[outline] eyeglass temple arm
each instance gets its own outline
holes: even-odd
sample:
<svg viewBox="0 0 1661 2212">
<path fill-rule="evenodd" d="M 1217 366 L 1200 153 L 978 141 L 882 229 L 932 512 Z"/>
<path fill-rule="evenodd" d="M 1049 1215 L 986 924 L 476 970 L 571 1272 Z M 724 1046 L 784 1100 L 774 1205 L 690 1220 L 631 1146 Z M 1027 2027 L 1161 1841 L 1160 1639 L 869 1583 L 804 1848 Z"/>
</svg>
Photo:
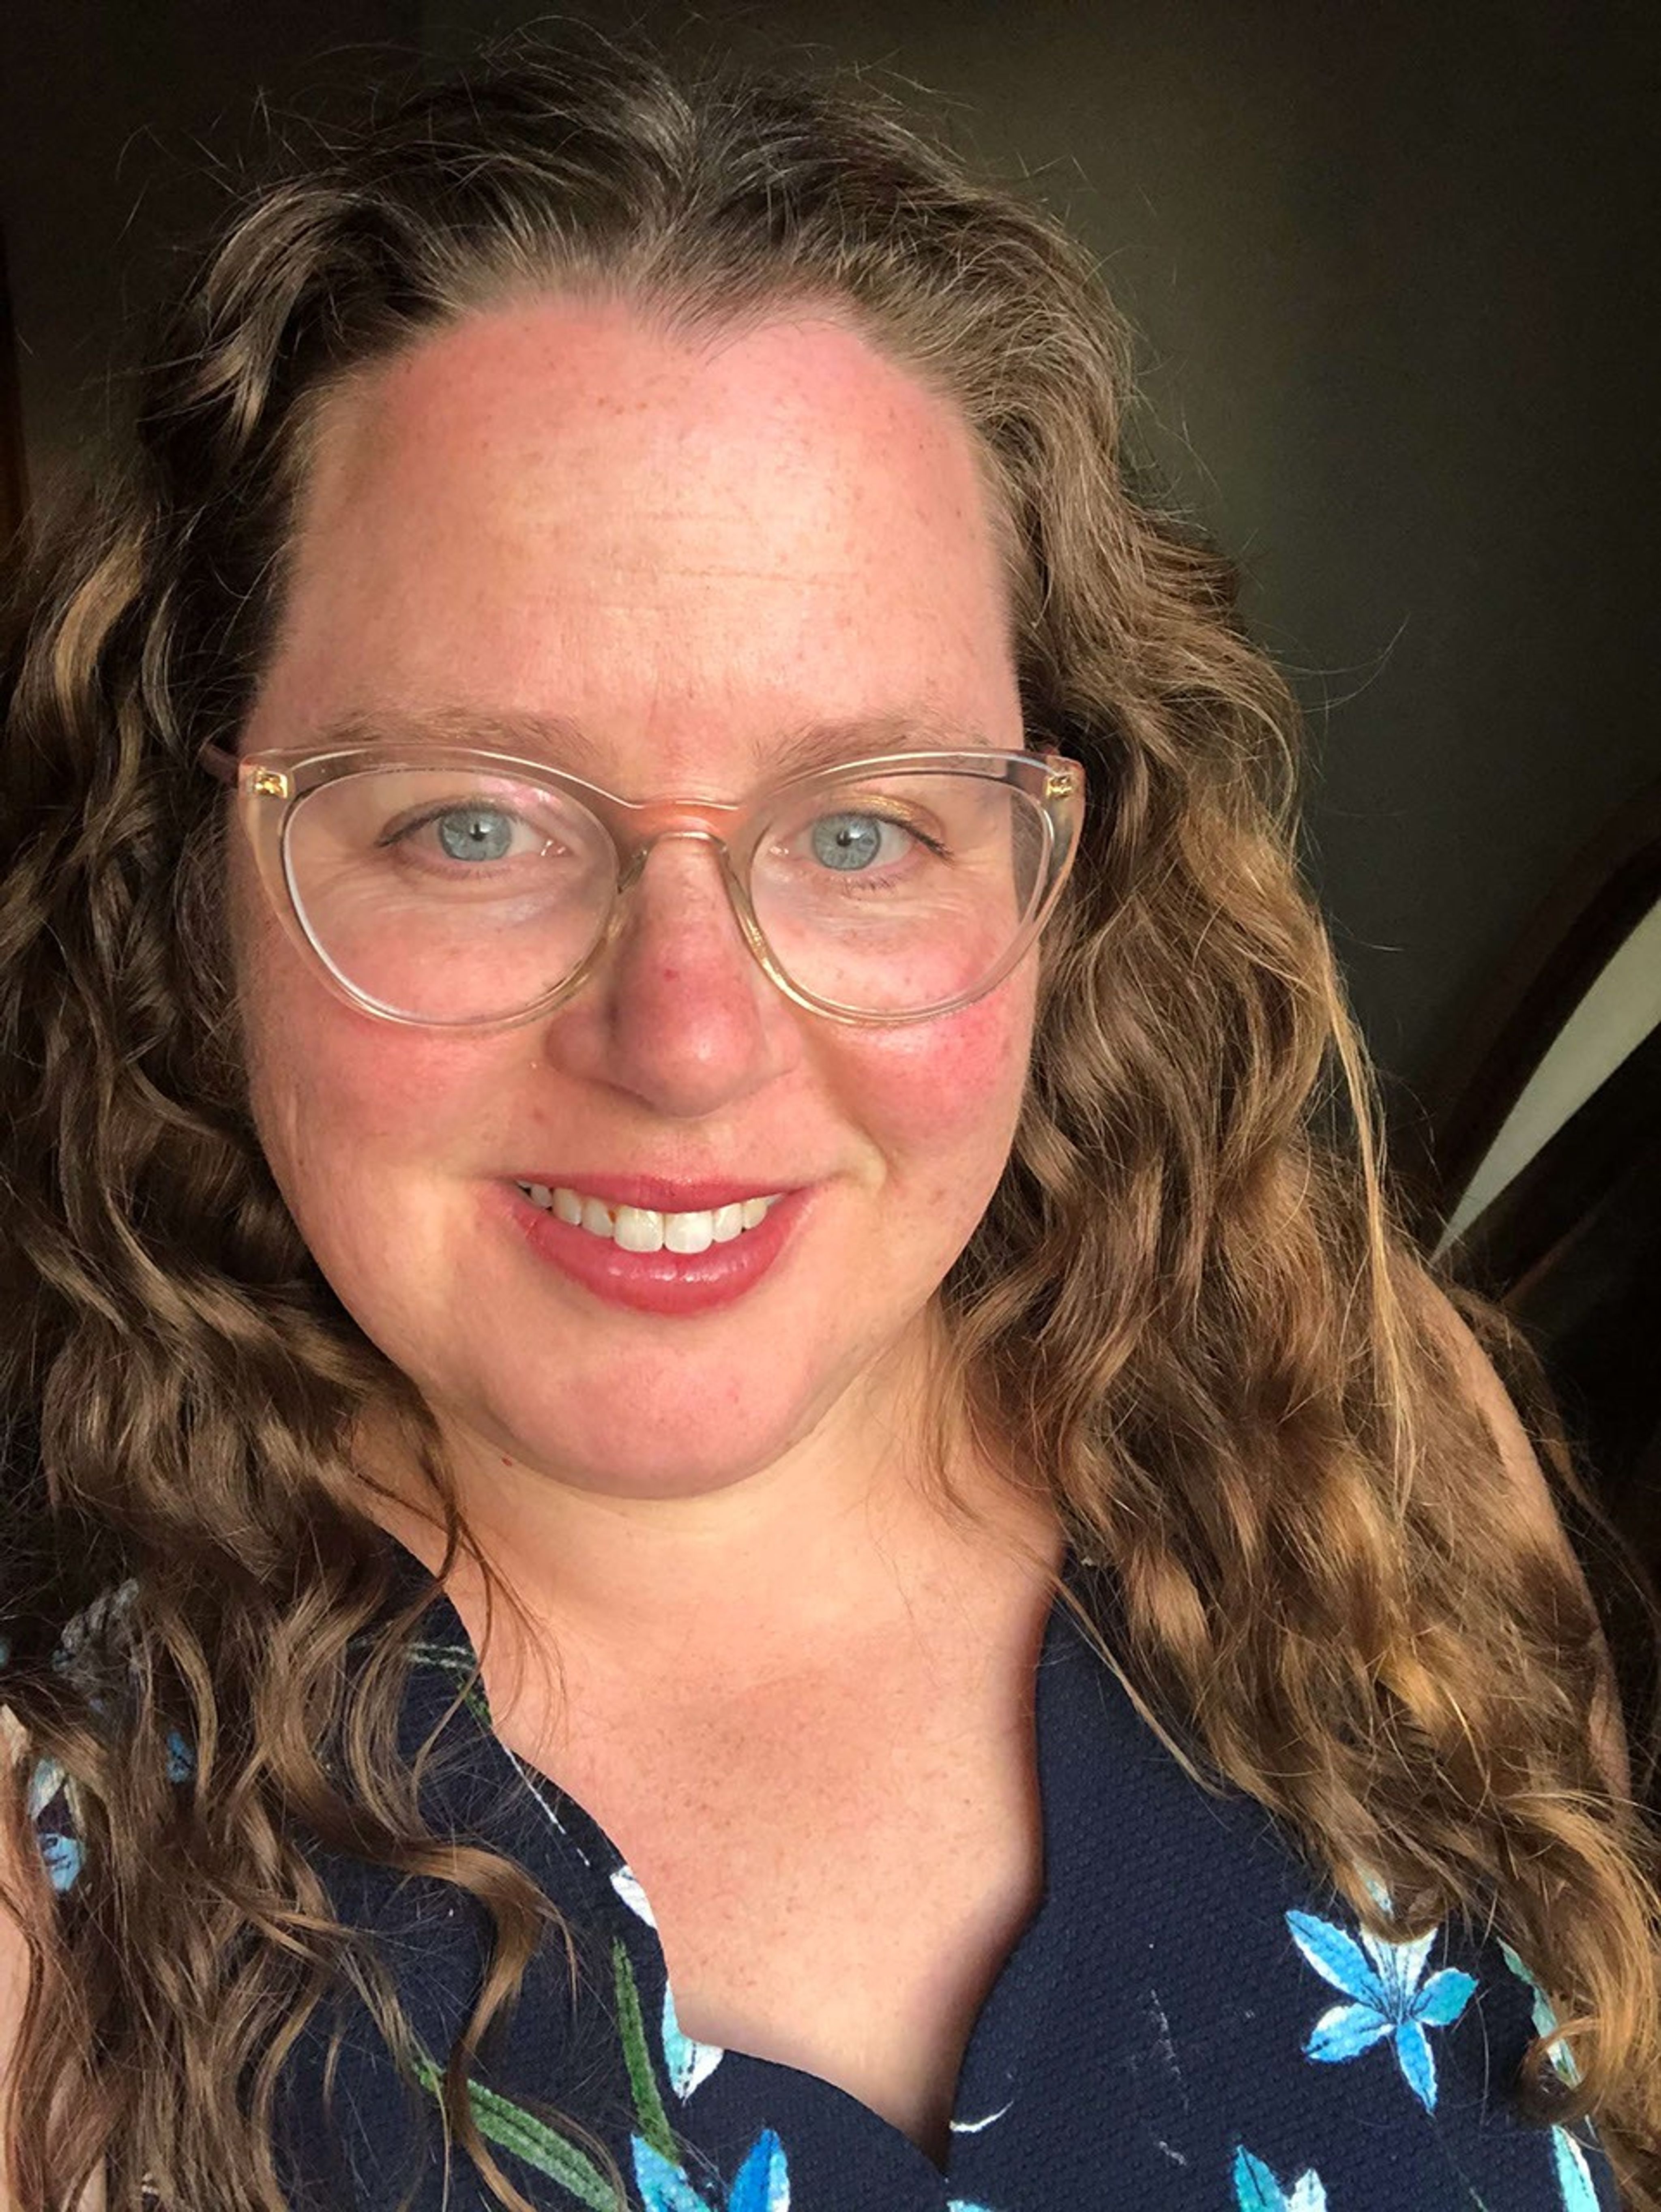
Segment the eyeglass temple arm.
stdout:
<svg viewBox="0 0 1661 2212">
<path fill-rule="evenodd" d="M 198 763 L 218 780 L 234 789 L 242 790 L 242 772 L 246 764 L 241 758 L 210 741 L 199 749 Z M 286 770 L 262 767 L 253 769 L 246 789 L 255 797 L 288 799 L 294 795 L 291 780 Z"/>
</svg>

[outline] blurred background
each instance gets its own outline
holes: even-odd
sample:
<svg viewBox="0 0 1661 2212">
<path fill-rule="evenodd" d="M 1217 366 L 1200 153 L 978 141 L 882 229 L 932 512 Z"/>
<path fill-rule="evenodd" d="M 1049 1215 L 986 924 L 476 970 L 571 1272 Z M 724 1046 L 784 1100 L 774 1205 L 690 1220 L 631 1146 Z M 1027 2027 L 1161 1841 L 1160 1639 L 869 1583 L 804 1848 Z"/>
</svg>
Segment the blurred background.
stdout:
<svg viewBox="0 0 1661 2212">
<path fill-rule="evenodd" d="M 818 58 L 910 84 L 956 139 L 1056 205 L 1091 242 L 1140 335 L 1145 404 L 1136 438 L 1173 501 L 1240 562 L 1249 623 L 1293 678 L 1310 716 L 1305 857 L 1384 1081 L 1401 1187 L 1423 1238 L 1506 1301 L 1539 1344 L 1611 1511 L 1653 1560 L 1661 1555 L 1661 808 L 1654 123 L 1661 83 L 1661 14 L 1646 3 L 1562 9 L 1559 0 L 1340 9 L 1326 0 L 1023 1 L 810 0 L 665 5 L 563 11 L 670 45 Z M 0 319 L 0 533 L 94 458 L 109 411 L 105 369 L 123 362 L 185 239 L 210 219 L 266 120 L 356 110 L 368 88 L 464 61 L 487 37 L 558 18 L 495 0 L 7 0 L 0 21 L 0 219 L 10 327 Z"/>
</svg>

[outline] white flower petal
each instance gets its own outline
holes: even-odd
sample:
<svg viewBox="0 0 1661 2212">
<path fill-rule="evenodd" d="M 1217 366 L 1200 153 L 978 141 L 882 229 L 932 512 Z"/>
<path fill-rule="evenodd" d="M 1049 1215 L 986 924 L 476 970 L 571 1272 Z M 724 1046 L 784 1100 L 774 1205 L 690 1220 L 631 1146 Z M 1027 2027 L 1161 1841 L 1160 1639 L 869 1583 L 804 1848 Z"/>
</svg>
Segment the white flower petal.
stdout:
<svg viewBox="0 0 1661 2212">
<path fill-rule="evenodd" d="M 650 1927 L 656 1928 L 654 1915 L 643 1887 L 630 1869 L 625 1865 L 618 1868 L 611 1877 L 611 1886 L 623 1902 Z"/>
</svg>

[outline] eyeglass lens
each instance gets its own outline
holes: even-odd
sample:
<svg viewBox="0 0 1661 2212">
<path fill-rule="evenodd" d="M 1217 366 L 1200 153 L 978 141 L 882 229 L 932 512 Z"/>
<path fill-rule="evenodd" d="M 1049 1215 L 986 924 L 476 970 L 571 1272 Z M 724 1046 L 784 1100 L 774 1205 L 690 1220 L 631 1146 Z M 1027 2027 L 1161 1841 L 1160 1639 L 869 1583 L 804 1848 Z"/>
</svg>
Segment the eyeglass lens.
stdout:
<svg viewBox="0 0 1661 2212">
<path fill-rule="evenodd" d="M 570 795 L 524 779 L 472 770 L 377 768 L 324 783 L 298 800 L 289 817 L 283 858 L 295 907 L 311 940 L 342 981 L 379 1008 L 418 1020 L 453 1023 L 509 1019 L 549 997 L 584 963 L 605 932 L 617 890 L 618 854 L 605 824 Z M 887 1015 L 927 1010 L 971 994 L 1006 958 L 1043 890 L 1050 836 L 1043 809 L 1023 792 L 989 775 L 937 771 L 862 775 L 795 796 L 782 793 L 762 823 L 747 871 L 753 915 L 778 967 L 802 993 L 851 1012 Z"/>
</svg>

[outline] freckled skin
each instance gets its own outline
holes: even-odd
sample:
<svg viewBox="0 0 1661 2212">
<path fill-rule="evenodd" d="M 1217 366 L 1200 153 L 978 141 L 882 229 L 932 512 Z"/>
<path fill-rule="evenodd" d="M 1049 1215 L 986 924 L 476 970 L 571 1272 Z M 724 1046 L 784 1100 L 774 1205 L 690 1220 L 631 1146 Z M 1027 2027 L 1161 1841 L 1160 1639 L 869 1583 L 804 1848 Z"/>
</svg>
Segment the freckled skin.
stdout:
<svg viewBox="0 0 1661 2212">
<path fill-rule="evenodd" d="M 648 1498 L 710 1493 L 774 1467 L 809 1433 L 863 1454 L 905 1402 L 935 1291 L 988 1203 L 1008 1152 L 1031 1042 L 1034 962 L 960 1014 L 886 1031 L 834 1024 L 791 1006 L 749 957 L 706 851 L 672 843 L 654 854 L 604 969 L 550 1019 L 493 1036 L 445 1035 L 381 1023 L 337 999 L 277 927 L 242 860 L 234 899 L 258 1123 L 271 1165 L 318 1262 L 368 1334 L 423 1388 L 459 1446 L 597 1497 Z M 293 586 L 244 747 L 297 744 L 341 714 L 403 703 L 556 713 L 579 721 L 605 758 L 598 780 L 629 797 L 683 791 L 737 799 L 766 775 L 770 744 L 807 721 L 928 710 L 1012 749 L 1023 741 L 999 556 L 968 434 L 951 410 L 831 320 L 780 321 L 694 343 L 663 335 L 619 307 L 546 300 L 473 317 L 332 401 L 301 517 Z M 554 1173 L 733 1176 L 760 1190 L 813 1182 L 812 1207 L 781 1262 L 750 1296 L 710 1315 L 669 1321 L 605 1306 L 531 1255 L 483 1203 L 505 1176 L 533 1164 Z"/>
</svg>

